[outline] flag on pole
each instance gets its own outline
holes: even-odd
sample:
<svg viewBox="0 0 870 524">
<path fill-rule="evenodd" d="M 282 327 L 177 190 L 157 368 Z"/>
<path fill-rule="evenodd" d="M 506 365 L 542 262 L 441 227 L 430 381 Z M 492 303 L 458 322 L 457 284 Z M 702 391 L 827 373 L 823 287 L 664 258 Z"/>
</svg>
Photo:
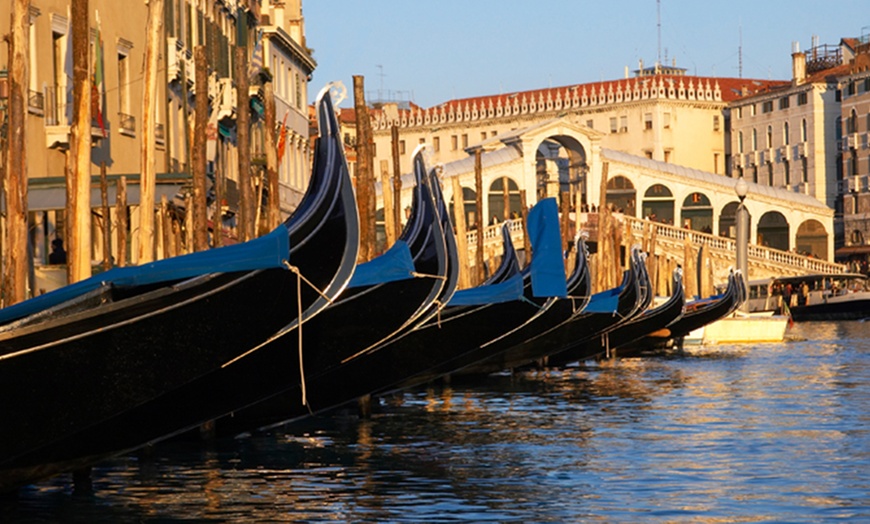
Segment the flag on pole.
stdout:
<svg viewBox="0 0 870 524">
<path fill-rule="evenodd" d="M 249 78 L 253 79 L 263 70 L 263 30 L 259 29 L 256 34 L 255 43 L 252 52 L 248 70 Z"/>
<path fill-rule="evenodd" d="M 286 145 L 287 130 L 286 123 L 287 117 L 290 111 L 286 111 L 280 129 L 278 142 L 277 147 L 277 162 L 280 166 L 285 151 Z"/>
<path fill-rule="evenodd" d="M 97 27 L 97 31 L 95 43 L 95 58 L 92 88 L 91 106 L 92 112 L 102 132 L 103 138 L 107 137 L 102 109 L 102 95 L 104 87 L 103 60 L 103 45 L 101 35 L 101 24 L 98 10 L 96 13 Z"/>
</svg>

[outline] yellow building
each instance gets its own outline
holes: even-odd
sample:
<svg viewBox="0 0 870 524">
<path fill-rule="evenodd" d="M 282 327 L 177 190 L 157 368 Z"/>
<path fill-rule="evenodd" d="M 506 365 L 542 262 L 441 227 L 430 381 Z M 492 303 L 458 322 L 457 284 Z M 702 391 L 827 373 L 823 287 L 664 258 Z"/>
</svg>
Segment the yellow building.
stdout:
<svg viewBox="0 0 870 524">
<path fill-rule="evenodd" d="M 278 123 L 287 125 L 285 154 L 279 167 L 282 214 L 291 213 L 307 184 L 309 159 L 307 85 L 315 64 L 306 45 L 301 0 L 282 2 L 223 0 L 164 0 L 157 93 L 155 169 L 158 183 L 157 202 L 164 196 L 184 208 L 182 196 L 189 186 L 192 143 L 208 138 L 192 136 L 196 93 L 207 92 L 214 148 L 209 148 L 208 173 L 221 173 L 226 179 L 225 225 L 230 226 L 237 199 L 238 161 L 236 121 L 239 107 L 233 61 L 235 47 L 242 46 L 247 49 L 251 89 L 243 99 L 251 108 L 252 171 L 256 182 L 264 169 L 260 159 L 264 146 L 262 142 L 263 80 L 273 79 Z M 127 177 L 131 241 L 135 243 L 138 214 L 144 59 L 148 8 L 145 2 L 120 2 L 116 0 L 90 0 L 90 74 L 97 84 L 92 110 L 92 204 L 94 208 L 92 260 L 102 260 L 99 172 L 104 164 L 108 179 L 109 205 L 114 207 L 117 179 Z M 49 242 L 64 235 L 65 177 L 70 161 L 68 150 L 72 116 L 72 74 L 70 0 L 32 0 L 29 42 L 29 93 L 26 119 L 30 225 L 34 265 L 46 265 Z M 208 86 L 195 85 L 193 50 L 196 45 L 205 45 L 209 67 Z M 0 4 L 0 32 L 8 32 L 11 2 Z M 113 242 L 116 237 L 117 217 L 113 208 L 109 219 Z M 0 52 L 0 69 L 8 70 L 7 54 Z M 137 248 L 128 249 L 134 264 Z M 117 255 L 117 246 L 111 245 L 112 256 Z"/>
</svg>

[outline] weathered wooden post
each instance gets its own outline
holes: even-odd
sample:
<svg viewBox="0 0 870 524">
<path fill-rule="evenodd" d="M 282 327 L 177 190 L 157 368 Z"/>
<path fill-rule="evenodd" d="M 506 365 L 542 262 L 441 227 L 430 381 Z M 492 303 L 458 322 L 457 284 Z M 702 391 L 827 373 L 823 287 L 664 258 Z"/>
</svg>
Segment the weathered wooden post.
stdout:
<svg viewBox="0 0 870 524">
<path fill-rule="evenodd" d="M 194 48 L 195 70 L 195 82 L 196 88 L 194 119 L 194 137 L 198 138 L 193 141 L 192 156 L 192 166 L 193 176 L 191 208 L 187 210 L 193 216 L 193 251 L 202 251 L 208 249 L 206 210 L 206 191 L 207 141 L 202 138 L 207 135 L 208 115 L 208 92 L 207 61 L 205 46 L 199 45 Z"/>
<path fill-rule="evenodd" d="M 533 254 L 531 250 L 531 245 L 528 233 L 528 222 L 527 217 L 528 213 L 528 209 L 526 197 L 526 190 L 521 190 L 520 193 L 521 209 L 520 214 L 522 222 L 522 226 L 524 243 L 525 264 L 528 265 L 531 261 Z"/>
<path fill-rule="evenodd" d="M 384 225 L 386 241 L 386 249 L 395 243 L 400 233 L 398 229 L 395 225 L 394 203 L 390 173 L 388 167 L 388 160 L 381 160 L 380 165 L 380 176 L 382 191 L 382 195 L 384 214 Z"/>
<path fill-rule="evenodd" d="M 126 177 L 123 176 L 118 179 L 116 194 L 116 212 L 118 219 L 118 227 L 117 231 L 118 241 L 118 254 L 116 264 L 119 267 L 126 267 L 128 255 L 127 252 L 128 211 L 127 206 L 127 186 Z"/>
<path fill-rule="evenodd" d="M 454 225 L 456 230 L 456 240 L 459 263 L 459 274 L 458 289 L 466 289 L 471 287 L 470 280 L 470 270 L 469 265 L 467 233 L 463 191 L 458 177 L 451 178 L 453 195 L 453 206 L 455 221 Z"/>
<path fill-rule="evenodd" d="M 474 154 L 475 186 L 476 195 L 475 206 L 477 240 L 476 263 L 477 269 L 475 283 L 480 284 L 485 279 L 484 256 L 484 235 L 487 222 L 483 214 L 483 204 L 482 195 L 483 191 L 482 174 L 482 150 L 476 149 Z"/>
<path fill-rule="evenodd" d="M 239 210 L 238 235 L 241 242 L 248 241 L 254 237 L 254 223 L 255 219 L 251 170 L 249 85 L 247 48 L 243 46 L 236 46 L 235 51 L 235 73 L 238 95 L 237 132 L 239 196 Z"/>
<path fill-rule="evenodd" d="M 356 117 L 357 141 L 356 185 L 360 230 L 360 247 L 358 261 L 363 262 L 373 259 L 375 234 L 374 227 L 375 201 L 374 196 L 373 154 L 372 149 L 373 140 L 369 114 L 365 100 L 364 87 L 364 77 L 359 75 L 353 75 L 354 89 L 354 102 Z"/>
<path fill-rule="evenodd" d="M 155 147 L 155 113 L 157 105 L 157 88 L 160 47 L 160 37 L 164 13 L 162 0 L 148 0 L 148 19 L 146 29 L 146 35 L 142 111 L 142 124 L 140 148 L 140 172 L 139 235 L 138 264 L 153 261 L 155 256 L 154 209 L 156 186 L 156 177 L 154 165 Z M 186 124 L 183 131 L 188 135 L 188 128 Z"/>
<path fill-rule="evenodd" d="M 562 241 L 562 247 L 563 251 L 568 249 L 571 241 L 569 228 L 570 220 L 570 208 L 571 204 L 569 192 L 562 192 L 560 196 L 560 225 Z"/>
<path fill-rule="evenodd" d="M 397 124 L 391 125 L 391 147 L 393 174 L 392 178 L 393 190 L 393 203 L 392 207 L 393 213 L 394 238 L 399 238 L 402 228 L 401 190 L 402 186 L 401 177 L 401 170 L 399 150 L 399 133 Z M 386 201 L 385 203 L 385 214 L 386 212 Z"/>
<path fill-rule="evenodd" d="M 72 192 L 67 195 L 68 255 L 68 282 L 73 283 L 88 278 L 91 274 L 91 241 L 90 190 L 91 120 L 92 86 L 89 72 L 90 32 L 88 0 L 77 0 L 72 3 L 73 77 L 74 120 L 71 130 L 70 144 L 71 166 L 71 181 L 67 186 Z"/>
<path fill-rule="evenodd" d="M 692 243 L 690 233 L 687 232 L 684 242 L 683 271 L 683 279 L 686 298 L 694 297 L 697 293 L 697 277 L 695 256 L 695 252 Z"/>
<path fill-rule="evenodd" d="M 100 164 L 100 187 L 101 203 L 102 225 L 101 231 L 102 235 L 103 258 L 102 265 L 104 270 L 110 269 L 112 265 L 111 260 L 111 216 L 108 201 L 108 187 L 106 165 L 104 161 Z"/>
<path fill-rule="evenodd" d="M 274 95 L 273 81 L 269 77 L 264 83 L 265 108 L 264 117 L 266 158 L 266 186 L 268 190 L 268 202 L 265 220 L 265 231 L 268 232 L 279 226 L 281 222 L 280 201 L 280 191 L 278 169 L 278 163 L 276 129 L 276 105 Z"/>
</svg>

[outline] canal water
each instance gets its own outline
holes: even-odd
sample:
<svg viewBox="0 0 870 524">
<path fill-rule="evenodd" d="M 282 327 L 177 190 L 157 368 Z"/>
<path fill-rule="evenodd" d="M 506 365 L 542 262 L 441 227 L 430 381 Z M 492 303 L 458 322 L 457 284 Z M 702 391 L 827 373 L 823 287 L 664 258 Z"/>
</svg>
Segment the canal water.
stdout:
<svg viewBox="0 0 870 524">
<path fill-rule="evenodd" d="M 351 413 L 319 418 L 269 434 L 234 440 L 174 442 L 156 446 L 149 454 L 118 458 L 95 467 L 91 493 L 74 492 L 65 476 L 22 489 L 16 498 L 0 502 L 0 522 L 338 521 L 343 522 L 789 522 L 870 521 L 870 322 L 800 323 L 788 332 L 793 340 L 780 344 L 711 347 L 684 354 L 584 364 L 548 372 L 492 376 L 479 380 L 415 390 L 384 400 L 370 419 L 361 421 Z"/>
</svg>

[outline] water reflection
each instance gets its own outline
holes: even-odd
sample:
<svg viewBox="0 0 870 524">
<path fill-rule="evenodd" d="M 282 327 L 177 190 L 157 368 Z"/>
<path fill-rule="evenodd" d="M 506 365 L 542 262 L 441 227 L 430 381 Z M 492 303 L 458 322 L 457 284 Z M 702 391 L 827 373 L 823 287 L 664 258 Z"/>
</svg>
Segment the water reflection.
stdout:
<svg viewBox="0 0 870 524">
<path fill-rule="evenodd" d="M 383 399 L 371 420 L 359 420 L 352 411 L 314 419 L 246 439 L 166 443 L 139 455 L 115 459 L 95 470 L 93 494 L 75 498 L 63 477 L 23 489 L 17 500 L 0 503 L 0 520 L 111 522 L 161 520 L 278 521 L 524 521 L 689 522 L 870 520 L 870 336 L 870 323 L 799 323 L 790 332 L 794 342 L 753 346 L 722 346 L 691 354 L 585 363 L 579 366 L 434 385 Z"/>
</svg>

